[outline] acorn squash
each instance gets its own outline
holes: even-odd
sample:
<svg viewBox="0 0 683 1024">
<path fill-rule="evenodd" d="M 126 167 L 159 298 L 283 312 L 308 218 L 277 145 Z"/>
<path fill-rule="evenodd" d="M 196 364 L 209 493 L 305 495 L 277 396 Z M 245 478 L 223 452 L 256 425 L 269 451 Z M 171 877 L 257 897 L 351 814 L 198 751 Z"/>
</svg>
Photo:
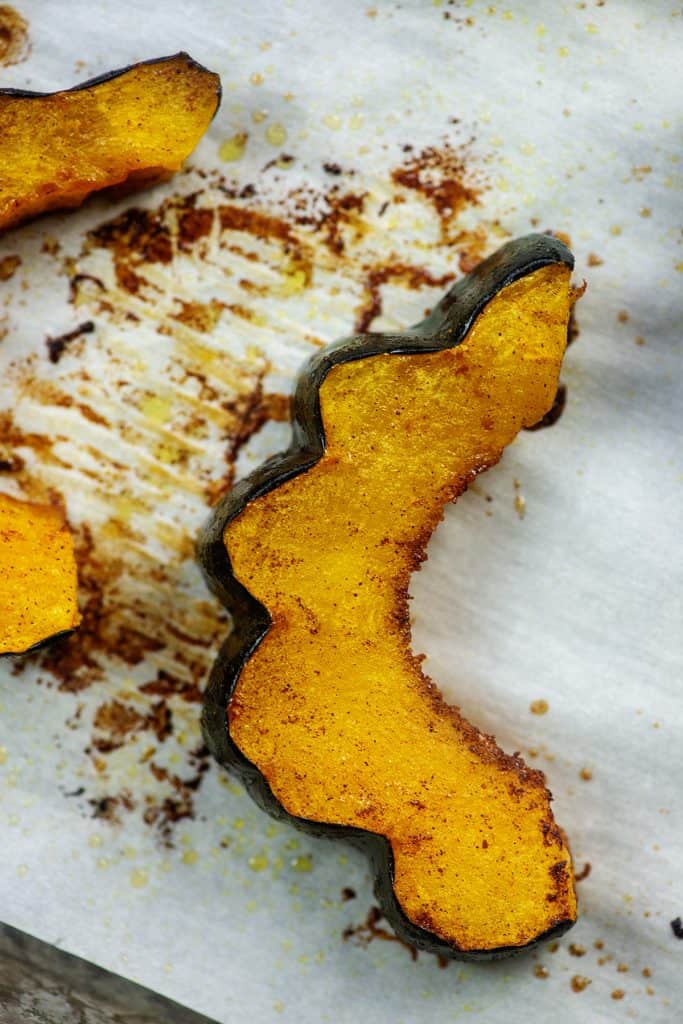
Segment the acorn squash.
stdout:
<svg viewBox="0 0 683 1024">
<path fill-rule="evenodd" d="M 80 619 L 77 602 L 77 574 L 73 540 L 61 508 L 21 501 L 0 493 L 0 655 L 25 653 L 50 640 L 70 632 L 78 626 Z"/>
<path fill-rule="evenodd" d="M 139 188 L 170 176 L 193 150 L 215 114 L 220 101 L 220 78 L 183 53 L 140 63 L 95 78 L 69 90 L 49 94 L 12 89 L 0 90 L 0 135 L 2 151 L 0 166 L 0 232 L 45 211 L 79 206 L 90 193 L 110 187 Z"/>
<path fill-rule="evenodd" d="M 377 873 L 377 893 L 384 912 L 403 940 L 440 955 L 472 960 L 506 955 L 567 930 L 577 917 L 572 862 L 566 838 L 553 820 L 544 775 L 507 754 L 445 702 L 411 650 L 407 587 L 447 502 L 455 500 L 479 472 L 494 464 L 521 428 L 537 423 L 553 403 L 567 338 L 573 256 L 559 239 L 538 235 L 511 242 L 456 284 L 423 322 L 402 334 L 364 334 L 318 352 L 300 376 L 293 407 L 293 440 L 289 450 L 267 462 L 219 503 L 201 538 L 198 553 L 210 586 L 233 615 L 234 626 L 212 673 L 202 714 L 206 741 L 221 762 L 237 770 L 260 806 L 313 832 L 348 836 L 370 849 Z"/>
</svg>

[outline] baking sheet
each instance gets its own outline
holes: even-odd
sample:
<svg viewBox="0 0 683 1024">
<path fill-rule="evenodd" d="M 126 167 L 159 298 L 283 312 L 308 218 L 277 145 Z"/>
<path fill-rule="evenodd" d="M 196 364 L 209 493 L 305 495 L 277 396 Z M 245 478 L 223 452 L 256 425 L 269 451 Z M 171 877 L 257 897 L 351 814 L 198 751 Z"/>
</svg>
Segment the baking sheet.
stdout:
<svg viewBox="0 0 683 1024">
<path fill-rule="evenodd" d="M 140 59 L 184 49 L 223 76 L 223 106 L 185 171 L 169 184 L 128 200 L 95 199 L 78 212 L 41 219 L 0 239 L 0 358 L 2 490 L 63 499 L 77 537 L 86 625 L 76 638 L 42 656 L 0 666 L 0 915 L 11 923 L 227 1023 L 247 1010 L 254 1021 L 525 1019 L 551 1012 L 560 1020 L 671 1020 L 683 992 L 680 943 L 668 923 L 683 912 L 678 851 L 681 845 L 680 354 L 680 12 L 665 3 L 505 4 L 165 4 L 141 34 L 139 10 L 132 2 L 21 3 L 31 54 L 0 70 L 1 85 L 51 90 Z M 499 464 L 447 512 L 413 585 L 414 649 L 428 652 L 427 670 L 472 721 L 545 771 L 579 868 L 592 867 L 580 884 L 581 920 L 557 947 L 494 965 L 448 965 L 411 953 L 365 923 L 374 899 L 364 859 L 340 843 L 316 841 L 268 820 L 200 749 L 198 693 L 226 625 L 193 564 L 192 541 L 216 495 L 286 440 L 286 401 L 296 369 L 311 351 L 363 324 L 384 330 L 413 323 L 455 277 L 507 238 L 536 229 L 569 232 L 587 290 L 578 310 L 579 339 L 566 356 L 567 406 L 552 429 L 521 436 Z M 46 342 L 91 323 L 52 363 Z"/>
</svg>

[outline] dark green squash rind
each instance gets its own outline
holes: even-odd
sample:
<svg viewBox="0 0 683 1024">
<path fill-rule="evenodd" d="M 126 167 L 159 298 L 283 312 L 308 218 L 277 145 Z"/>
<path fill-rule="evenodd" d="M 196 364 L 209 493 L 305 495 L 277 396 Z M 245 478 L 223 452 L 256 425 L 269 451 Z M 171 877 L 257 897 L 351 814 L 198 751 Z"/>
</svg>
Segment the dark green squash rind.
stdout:
<svg viewBox="0 0 683 1024">
<path fill-rule="evenodd" d="M 393 889 L 393 855 L 387 838 L 354 827 L 316 822 L 290 815 L 274 796 L 267 781 L 257 767 L 245 757 L 230 737 L 227 708 L 241 671 L 268 630 L 271 621 L 267 611 L 234 576 L 223 538 L 226 527 L 250 502 L 313 466 L 324 453 L 325 441 L 320 411 L 320 388 L 328 372 L 335 365 L 380 354 L 417 354 L 453 348 L 463 341 L 477 316 L 501 289 L 545 266 L 561 263 L 573 269 L 574 259 L 568 248 L 554 236 L 532 235 L 506 244 L 469 275 L 454 285 L 426 320 L 400 335 L 364 334 L 345 339 L 320 351 L 302 369 L 295 392 L 292 414 L 292 443 L 285 452 L 275 455 L 239 484 L 216 506 L 198 541 L 198 557 L 208 585 L 232 616 L 233 628 L 216 659 L 204 697 L 202 727 L 206 742 L 216 759 L 240 777 L 254 801 L 272 816 L 318 836 L 347 839 L 370 855 L 375 874 L 375 893 L 384 914 L 400 938 L 419 949 L 445 957 L 471 961 L 492 960 L 519 953 L 566 932 L 575 921 L 564 919 L 527 945 L 480 951 L 460 950 L 411 922 L 401 909 Z"/>
<path fill-rule="evenodd" d="M 6 651 L 0 652 L 0 658 L 11 657 L 24 657 L 38 653 L 48 646 L 59 640 L 62 640 L 70 636 L 77 631 L 78 627 L 62 630 L 38 641 L 23 651 Z"/>
<path fill-rule="evenodd" d="M 177 53 L 158 58 L 141 61 L 116 69 L 101 74 L 69 88 L 45 92 L 12 88 L 0 88 L 0 96 L 5 96 L 26 99 L 38 99 L 86 90 L 112 80 L 141 66 L 150 66 L 166 63 L 182 58 L 192 67 L 200 71 L 215 75 L 217 81 L 215 114 L 219 108 L 222 96 L 222 89 L 219 76 L 194 59 L 184 50 Z"/>
</svg>

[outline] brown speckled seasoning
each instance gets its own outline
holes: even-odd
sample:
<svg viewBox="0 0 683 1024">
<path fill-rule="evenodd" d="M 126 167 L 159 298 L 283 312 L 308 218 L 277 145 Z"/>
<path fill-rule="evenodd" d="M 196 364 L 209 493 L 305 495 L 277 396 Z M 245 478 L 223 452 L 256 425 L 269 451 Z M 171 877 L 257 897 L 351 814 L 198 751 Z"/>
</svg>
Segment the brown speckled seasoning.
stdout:
<svg viewBox="0 0 683 1024">
<path fill-rule="evenodd" d="M 192 814 L 192 801 L 204 774 L 197 725 L 201 691 L 227 618 L 208 597 L 178 600 L 194 558 L 194 537 L 205 511 L 232 485 L 240 452 L 266 423 L 287 420 L 290 396 L 265 384 L 274 368 L 259 350 L 260 333 L 267 330 L 300 347 L 300 359 L 324 342 L 291 312 L 279 323 L 269 310 L 316 291 L 320 274 L 343 282 L 353 307 L 347 323 L 373 321 L 381 312 L 384 283 L 410 291 L 440 288 L 497 244 L 502 232 L 482 219 L 473 233 L 457 223 L 465 206 L 476 204 L 486 183 L 474 183 L 468 153 L 445 143 L 405 157 L 380 183 L 381 203 L 362 187 L 353 168 L 327 168 L 323 186 L 298 186 L 281 199 L 268 198 L 268 185 L 280 173 L 277 165 L 247 184 L 204 172 L 179 174 L 178 193 L 145 210 L 135 206 L 91 229 L 77 258 L 64 258 L 60 266 L 81 326 L 47 342 L 55 373 L 47 380 L 31 355 L 12 368 L 15 391 L 36 410 L 31 422 L 41 423 L 41 409 L 80 417 L 84 426 L 48 434 L 5 411 L 0 422 L 0 471 L 11 474 L 24 495 L 35 500 L 70 499 L 63 483 L 71 468 L 64 442 L 73 438 L 86 462 L 77 486 L 104 515 L 75 525 L 83 622 L 76 642 L 60 641 L 40 657 L 41 679 L 72 695 L 97 686 L 102 698 L 74 724 L 83 732 L 86 784 L 82 803 L 109 821 L 136 812 L 169 842 L 174 820 Z M 436 217 L 439 237 L 426 248 L 401 248 L 400 258 L 387 247 L 386 220 L 408 201 L 422 205 L 425 218 Z M 137 331 L 151 328 L 169 352 L 166 374 L 151 392 L 131 357 L 138 340 L 118 351 L 119 330 Z M 200 517 L 184 524 L 165 519 L 165 494 L 185 493 L 196 502 Z M 200 296 L 181 283 L 184 267 L 192 267 L 213 290 Z M 181 757 L 175 773 L 161 774 L 157 754 L 173 751 Z M 221 434 L 224 458 L 222 467 L 205 442 L 212 430 Z M 253 330 L 253 342 L 243 357 L 235 354 L 232 337 Z M 115 680 L 134 669 L 136 681 L 130 693 Z M 89 370 L 91 358 L 104 360 L 106 381 Z M 196 741 L 179 748 L 175 737 L 189 731 Z M 120 766 L 124 755 L 136 778 L 132 782 Z M 59 244 L 48 238 L 48 251 L 58 256 Z M 9 256 L 7 274 L 19 265 Z M 149 541 L 162 542 L 164 556 Z M 115 453 L 128 450 L 127 462 Z"/>
</svg>

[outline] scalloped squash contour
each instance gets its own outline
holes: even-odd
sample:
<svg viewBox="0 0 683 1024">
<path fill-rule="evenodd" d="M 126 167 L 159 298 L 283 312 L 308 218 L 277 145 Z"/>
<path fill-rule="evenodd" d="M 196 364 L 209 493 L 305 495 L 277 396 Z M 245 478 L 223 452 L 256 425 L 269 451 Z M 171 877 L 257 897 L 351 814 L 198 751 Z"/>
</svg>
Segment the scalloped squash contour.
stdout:
<svg viewBox="0 0 683 1024">
<path fill-rule="evenodd" d="M 553 820 L 544 776 L 503 751 L 443 700 L 411 649 L 407 588 L 447 502 L 454 500 L 478 473 L 495 463 L 520 429 L 540 421 L 555 397 L 571 306 L 569 262 L 556 261 L 529 271 L 496 290 L 448 348 L 449 295 L 416 333 L 430 337 L 438 351 L 411 351 L 411 333 L 401 337 L 404 348 L 371 354 L 359 349 L 327 367 L 317 390 L 324 447 L 317 462 L 278 481 L 272 465 L 270 484 L 247 489 L 225 518 L 223 535 L 235 580 L 267 612 L 268 627 L 236 668 L 227 707 L 230 742 L 259 774 L 279 805 L 295 819 L 359 830 L 385 838 L 390 848 L 383 890 L 400 935 L 436 951 L 468 956 L 508 953 L 566 929 L 577 917 L 571 856 L 564 836 Z"/>
</svg>

